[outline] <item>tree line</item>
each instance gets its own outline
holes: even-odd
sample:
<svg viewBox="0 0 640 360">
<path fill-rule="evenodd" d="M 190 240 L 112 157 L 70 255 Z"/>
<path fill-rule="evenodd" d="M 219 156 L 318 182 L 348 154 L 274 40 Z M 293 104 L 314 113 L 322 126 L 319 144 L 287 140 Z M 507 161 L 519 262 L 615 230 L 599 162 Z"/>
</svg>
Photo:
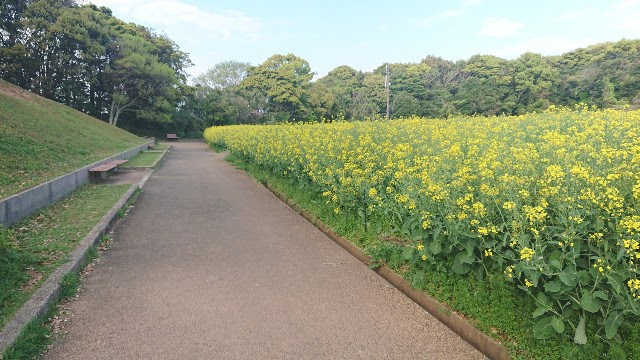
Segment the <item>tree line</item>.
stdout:
<svg viewBox="0 0 640 360">
<path fill-rule="evenodd" d="M 552 105 L 571 106 L 579 102 L 600 107 L 640 107 L 640 40 L 623 40 L 593 45 L 557 56 L 544 56 L 528 52 L 511 61 L 490 55 L 475 55 L 468 59 L 455 62 L 429 55 L 418 63 L 390 63 L 391 117 L 401 117 L 413 115 L 431 117 L 446 117 L 454 115 L 496 115 L 503 114 L 514 115 L 543 110 Z M 313 74 L 307 61 L 292 54 L 286 55 L 274 55 L 258 66 L 232 61 L 220 63 L 196 79 L 196 95 L 200 112 L 212 124 L 295 121 L 315 121 L 321 119 L 357 119 L 380 116 L 386 114 L 385 63 L 370 72 L 362 72 L 345 65 L 333 69 L 326 75 L 312 82 Z"/>
<path fill-rule="evenodd" d="M 0 15 L 0 77 L 35 93 L 64 104 L 113 124 L 144 135 L 153 135 L 179 127 L 183 133 L 189 131 L 200 132 L 200 124 L 175 123 L 182 101 L 192 88 L 186 85 L 187 79 L 185 70 L 191 63 L 188 56 L 170 39 L 143 26 L 125 22 L 113 16 L 110 9 L 93 5 L 79 5 L 73 0 L 3 0 Z"/>
<path fill-rule="evenodd" d="M 380 116 L 386 114 L 385 63 L 370 72 L 358 71 L 346 65 L 338 67 L 314 81 L 315 74 L 306 60 L 292 54 L 272 56 L 257 66 L 237 61 L 222 61 L 189 83 L 185 70 L 192 64 L 187 54 L 171 39 L 144 26 L 125 22 L 113 16 L 110 9 L 93 5 L 80 5 L 74 0 L 3 0 L 0 15 L 0 77 L 24 88 L 141 135 L 157 135 L 172 132 L 185 136 L 199 137 L 205 127 L 213 125 L 344 119 L 351 120 Z M 598 44 L 556 56 L 526 53 L 512 61 L 489 55 L 475 55 L 468 59 L 454 62 L 430 55 L 416 63 L 389 63 L 391 88 L 390 114 L 393 118 L 414 115 L 429 117 L 480 114 L 486 115 L 517 114 L 542 110 L 553 104 L 568 106 L 581 102 L 602 107 L 640 107 L 640 39 Z"/>
</svg>

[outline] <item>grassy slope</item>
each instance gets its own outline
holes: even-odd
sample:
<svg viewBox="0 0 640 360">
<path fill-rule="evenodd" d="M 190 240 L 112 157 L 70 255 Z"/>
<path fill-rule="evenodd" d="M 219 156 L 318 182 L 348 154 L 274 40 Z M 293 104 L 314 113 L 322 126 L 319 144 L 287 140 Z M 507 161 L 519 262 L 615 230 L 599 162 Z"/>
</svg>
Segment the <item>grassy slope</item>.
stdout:
<svg viewBox="0 0 640 360">
<path fill-rule="evenodd" d="M 0 164 L 0 199 L 19 192 L 91 163 L 118 153 L 145 142 L 145 140 L 125 131 L 63 105 L 43 98 L 0 80 Z"/>
<path fill-rule="evenodd" d="M 590 337 L 588 345 L 583 347 L 574 344 L 571 337 L 542 340 L 535 339 L 531 330 L 535 322 L 531 315 L 535 308 L 533 301 L 498 275 L 479 281 L 472 277 L 440 272 L 433 268 L 421 271 L 408 267 L 402 256 L 403 247 L 396 242 L 382 240 L 373 230 L 365 230 L 362 220 L 358 215 L 342 213 L 337 215 L 332 212 L 333 208 L 325 204 L 318 190 L 306 186 L 302 188 L 288 179 L 252 164 L 233 154 L 226 158 L 233 165 L 246 171 L 262 183 L 268 182 L 277 189 L 338 233 L 351 241 L 381 263 L 385 263 L 413 284 L 415 288 L 423 290 L 471 320 L 478 329 L 499 340 L 504 344 L 515 359 L 613 359 L 640 358 L 640 324 L 631 319 L 620 328 L 621 342 L 615 341 L 608 343 L 602 338 Z M 376 223 L 378 219 L 372 219 L 371 223 Z M 593 333 L 593 328 L 587 333 Z"/>
</svg>

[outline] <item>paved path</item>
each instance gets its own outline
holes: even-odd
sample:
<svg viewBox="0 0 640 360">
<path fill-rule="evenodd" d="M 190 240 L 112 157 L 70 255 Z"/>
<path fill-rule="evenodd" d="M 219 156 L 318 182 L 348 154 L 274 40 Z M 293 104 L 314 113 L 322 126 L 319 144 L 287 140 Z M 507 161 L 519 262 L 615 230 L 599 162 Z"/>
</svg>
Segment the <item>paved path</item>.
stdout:
<svg viewBox="0 0 640 360">
<path fill-rule="evenodd" d="M 87 276 L 80 297 L 69 305 L 73 315 L 63 329 L 65 333 L 45 355 L 46 359 L 279 359 L 331 358 L 340 359 L 480 359 L 482 355 L 277 199 L 272 194 L 241 171 L 234 169 L 201 142 L 176 143 L 163 166 L 146 183 L 144 193 L 131 213 L 115 229 L 113 246 Z"/>
</svg>

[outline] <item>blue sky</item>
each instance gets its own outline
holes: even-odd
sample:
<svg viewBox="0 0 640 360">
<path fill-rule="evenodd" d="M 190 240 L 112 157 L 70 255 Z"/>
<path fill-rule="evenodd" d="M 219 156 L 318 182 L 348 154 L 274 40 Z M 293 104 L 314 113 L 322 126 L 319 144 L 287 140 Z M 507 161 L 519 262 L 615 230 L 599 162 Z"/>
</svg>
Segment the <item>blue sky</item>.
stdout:
<svg viewBox="0 0 640 360">
<path fill-rule="evenodd" d="M 348 65 L 358 70 L 369 71 L 386 62 L 418 62 L 427 55 L 435 55 L 450 60 L 465 59 L 475 54 L 491 54 L 511 59 L 527 51 L 553 55 L 595 43 L 640 37 L 640 0 L 581 1 L 575 0 L 501 1 L 493 0 L 421 1 L 363 1 L 333 0 L 317 1 L 165 0 L 85 0 L 93 3 L 110 7 L 118 18 L 144 25 L 166 34 L 188 52 L 195 65 L 187 71 L 196 76 L 220 61 L 236 60 L 259 64 L 275 53 L 293 53 L 307 60 L 319 77 L 338 66 Z"/>
</svg>

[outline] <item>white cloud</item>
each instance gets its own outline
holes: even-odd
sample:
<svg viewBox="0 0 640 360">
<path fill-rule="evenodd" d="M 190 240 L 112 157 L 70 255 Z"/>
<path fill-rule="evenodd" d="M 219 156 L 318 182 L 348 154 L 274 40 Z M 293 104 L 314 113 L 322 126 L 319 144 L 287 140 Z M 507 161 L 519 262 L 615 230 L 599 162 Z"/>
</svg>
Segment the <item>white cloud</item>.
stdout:
<svg viewBox="0 0 640 360">
<path fill-rule="evenodd" d="M 640 0 L 625 0 L 615 6 L 604 14 L 604 17 L 611 21 L 616 29 L 626 32 L 635 33 L 640 32 L 640 22 L 638 18 L 638 14 L 640 10 Z"/>
<path fill-rule="evenodd" d="M 512 37 L 517 35 L 519 31 L 523 26 L 523 24 L 519 22 L 503 18 L 494 17 L 496 18 L 489 18 L 484 20 L 481 26 L 480 33 L 482 35 L 492 37 Z"/>
<path fill-rule="evenodd" d="M 456 8 L 447 9 L 440 12 L 436 14 L 423 18 L 416 21 L 416 26 L 421 27 L 425 27 L 444 20 L 462 15 L 467 9 L 476 5 L 482 1 L 480 0 L 465 0 L 460 7 Z"/>
<path fill-rule="evenodd" d="M 106 6 L 112 9 L 115 15 L 129 21 L 134 21 L 143 25 L 156 28 L 177 27 L 188 27 L 193 31 L 204 32 L 208 35 L 221 39 L 228 39 L 237 34 L 253 39 L 259 38 L 259 31 L 260 25 L 258 21 L 238 11 L 230 10 L 219 12 L 211 12 L 179 0 L 87 0 L 99 6 Z"/>
<path fill-rule="evenodd" d="M 584 38 L 580 39 L 572 39 L 554 36 L 547 36 L 545 37 L 535 37 L 512 46 L 499 49 L 489 53 L 508 59 L 514 59 L 526 52 L 533 52 L 548 56 L 549 55 L 559 55 L 563 53 L 595 43 L 593 39 Z"/>
<path fill-rule="evenodd" d="M 637 17 L 640 12 L 640 0 L 623 0 L 615 3 L 607 4 L 605 10 L 593 7 L 584 7 L 580 9 L 574 9 L 566 13 L 557 15 L 554 19 L 558 22 L 578 22 L 577 26 L 584 26 L 585 23 L 590 23 L 595 27 L 601 27 L 607 30 L 614 30 L 628 37 L 633 38 L 637 37 L 636 33 L 640 32 L 640 22 Z"/>
</svg>

